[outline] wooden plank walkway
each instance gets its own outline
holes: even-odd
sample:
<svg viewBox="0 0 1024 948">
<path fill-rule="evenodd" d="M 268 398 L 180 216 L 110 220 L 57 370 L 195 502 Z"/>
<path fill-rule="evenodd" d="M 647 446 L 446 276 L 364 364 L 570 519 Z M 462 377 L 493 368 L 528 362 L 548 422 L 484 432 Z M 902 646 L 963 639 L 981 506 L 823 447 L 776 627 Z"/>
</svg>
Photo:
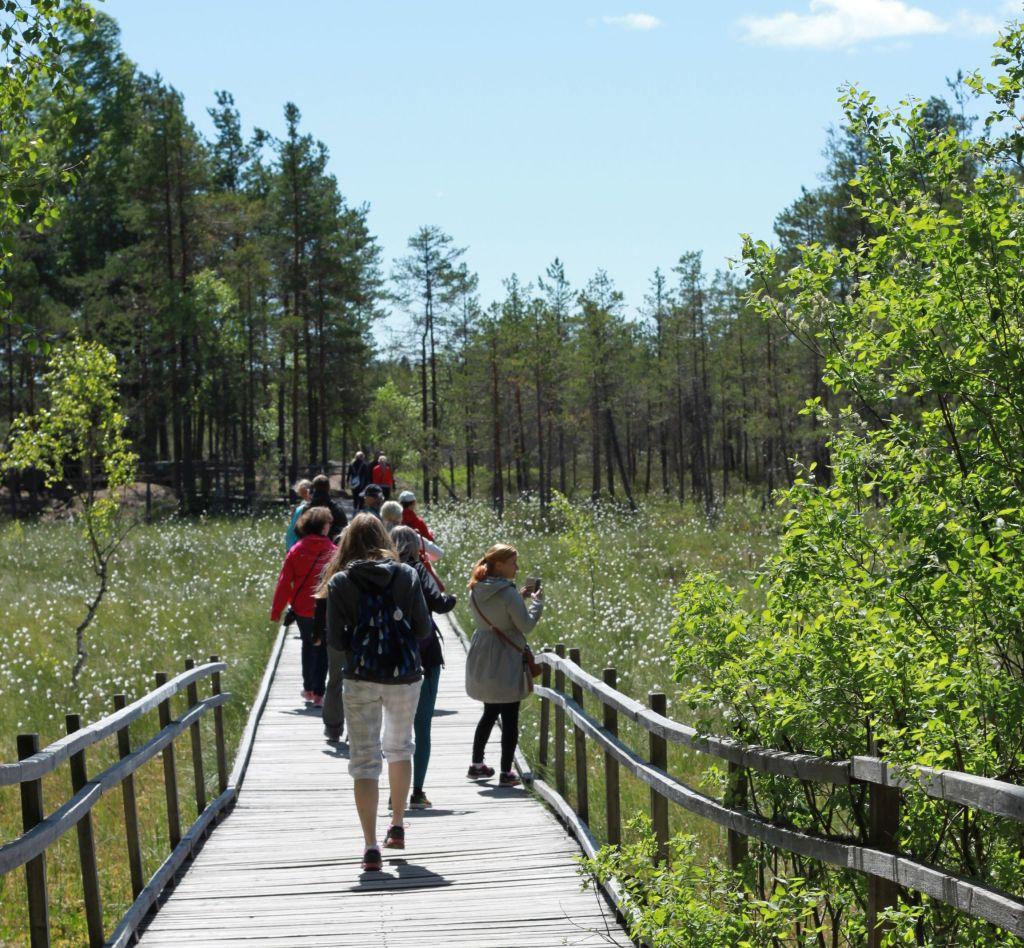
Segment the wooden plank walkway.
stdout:
<svg viewBox="0 0 1024 948">
<path fill-rule="evenodd" d="M 578 846 L 547 808 L 521 788 L 509 789 L 468 781 L 465 772 L 480 706 L 464 694 L 465 652 L 450 624 L 443 625 L 447 667 L 443 670 L 433 728 L 433 750 L 426 788 L 434 809 L 407 814 L 407 849 L 385 852 L 384 873 L 361 872 L 362 845 L 344 748 L 325 743 L 319 712 L 303 707 L 298 638 L 289 634 L 258 731 L 238 805 L 214 833 L 141 936 L 142 945 L 198 948 L 256 941 L 264 945 L 365 946 L 527 946 L 533 947 L 631 945 L 601 894 L 581 890 L 575 866 Z M 488 755 L 496 761 L 500 732 L 496 727 Z M 382 808 L 378 823 L 382 839 L 389 814 Z M 382 807 L 387 801 L 386 767 L 381 788 Z"/>
</svg>

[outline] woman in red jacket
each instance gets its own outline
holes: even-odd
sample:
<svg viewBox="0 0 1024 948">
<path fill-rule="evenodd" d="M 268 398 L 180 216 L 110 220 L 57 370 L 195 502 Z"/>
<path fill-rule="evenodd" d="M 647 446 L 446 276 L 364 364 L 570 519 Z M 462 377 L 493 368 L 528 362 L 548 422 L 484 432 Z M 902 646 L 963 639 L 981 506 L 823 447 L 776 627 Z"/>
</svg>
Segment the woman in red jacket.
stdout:
<svg viewBox="0 0 1024 948">
<path fill-rule="evenodd" d="M 433 542 L 435 538 L 425 521 L 416 513 L 416 495 L 411 491 L 407 490 L 400 493 L 399 500 L 403 510 L 402 524 L 410 527 L 426 539 Z"/>
<path fill-rule="evenodd" d="M 378 459 L 377 463 L 372 470 L 371 479 L 372 483 L 379 485 L 384 491 L 385 500 L 389 499 L 394 485 L 394 474 L 386 456 L 382 454 Z"/>
<path fill-rule="evenodd" d="M 302 515 L 296 525 L 296 531 L 300 539 L 288 552 L 276 585 L 270 616 L 271 622 L 277 623 L 288 604 L 299 628 L 302 645 L 302 665 L 303 689 L 300 696 L 318 707 L 322 707 L 328 669 L 326 643 L 315 639 L 314 624 L 315 607 L 313 597 L 323 570 L 336 548 L 327 535 L 333 522 L 331 511 L 324 507 L 312 507 Z"/>
</svg>

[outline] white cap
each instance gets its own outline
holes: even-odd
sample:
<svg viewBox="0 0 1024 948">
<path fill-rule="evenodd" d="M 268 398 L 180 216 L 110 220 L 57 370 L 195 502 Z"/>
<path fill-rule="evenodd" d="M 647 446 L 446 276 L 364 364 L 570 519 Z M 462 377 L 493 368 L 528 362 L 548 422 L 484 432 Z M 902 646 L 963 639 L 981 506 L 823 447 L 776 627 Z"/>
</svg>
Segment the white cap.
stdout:
<svg viewBox="0 0 1024 948">
<path fill-rule="evenodd" d="M 399 496 L 399 503 L 416 502 L 416 495 L 411 491 L 407 490 L 402 492 Z"/>
</svg>

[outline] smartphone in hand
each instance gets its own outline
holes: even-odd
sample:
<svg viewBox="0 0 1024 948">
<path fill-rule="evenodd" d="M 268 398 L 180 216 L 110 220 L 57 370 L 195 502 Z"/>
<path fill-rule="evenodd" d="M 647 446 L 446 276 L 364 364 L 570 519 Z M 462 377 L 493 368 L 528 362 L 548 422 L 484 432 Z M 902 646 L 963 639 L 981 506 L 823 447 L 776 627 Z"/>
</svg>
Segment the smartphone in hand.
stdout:
<svg viewBox="0 0 1024 948">
<path fill-rule="evenodd" d="M 541 589 L 541 577 L 527 577 L 523 590 L 524 595 L 532 595 Z"/>
</svg>

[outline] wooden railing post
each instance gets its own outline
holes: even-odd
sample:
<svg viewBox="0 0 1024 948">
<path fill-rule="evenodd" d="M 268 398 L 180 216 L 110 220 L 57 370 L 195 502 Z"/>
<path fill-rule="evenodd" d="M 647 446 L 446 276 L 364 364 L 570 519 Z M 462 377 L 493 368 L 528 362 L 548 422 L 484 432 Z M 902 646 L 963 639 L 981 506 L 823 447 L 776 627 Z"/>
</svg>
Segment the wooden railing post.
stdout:
<svg viewBox="0 0 1024 948">
<path fill-rule="evenodd" d="M 50 942 L 47 881 L 46 875 L 45 852 L 25 863 L 30 931 L 30 943 L 33 948 L 49 948 Z M 42 780 L 37 779 L 20 783 L 23 829 L 26 833 L 44 819 Z M 19 734 L 17 738 L 18 760 L 24 760 L 39 752 L 38 734 Z"/>
<path fill-rule="evenodd" d="M 621 819 L 619 773 L 619 764 L 613 755 L 605 748 L 604 756 L 605 791 L 607 838 L 609 844 L 618 846 L 621 842 Z M 618 711 L 609 704 L 603 703 L 603 726 L 613 736 L 618 737 Z M 615 668 L 606 668 L 603 672 L 603 682 L 612 689 L 617 689 L 617 674 Z"/>
<path fill-rule="evenodd" d="M 586 739 L 585 733 L 578 725 L 574 725 L 574 751 L 576 778 L 576 811 L 582 822 L 589 825 L 589 800 Z M 571 689 L 573 701 L 582 708 L 583 704 L 583 688 L 573 681 Z M 573 648 L 569 650 L 569 659 L 581 668 L 580 652 L 579 648 Z"/>
<path fill-rule="evenodd" d="M 900 804 L 900 792 L 898 788 L 873 784 L 869 785 L 869 821 L 870 845 L 885 852 L 893 853 L 897 852 Z M 868 893 L 868 948 L 881 948 L 886 930 L 890 927 L 879 923 L 879 915 L 886 909 L 894 906 L 898 903 L 899 886 L 890 880 L 869 874 L 867 879 Z"/>
<path fill-rule="evenodd" d="M 200 721 L 196 720 L 190 727 L 191 750 L 192 752 L 197 816 L 202 814 L 206 807 L 205 775 L 202 754 L 201 728 Z M 193 682 L 188 685 L 186 690 L 189 710 L 199 705 L 197 685 Z M 193 658 L 186 658 L 185 663 L 186 671 L 193 669 L 195 665 Z"/>
<path fill-rule="evenodd" d="M 668 800 L 651 786 L 650 793 L 650 802 L 651 818 L 657 844 L 655 860 L 659 863 L 667 861 L 669 833 Z M 651 765 L 667 773 L 667 741 L 652 731 L 649 735 L 649 751 Z M 649 707 L 657 714 L 665 716 L 667 711 L 667 699 L 664 693 L 649 692 Z"/>
<path fill-rule="evenodd" d="M 173 741 L 162 750 L 162 755 L 170 847 L 173 850 L 181 840 L 181 829 L 174 747 Z M 171 722 L 170 698 L 161 701 L 158 707 L 160 728 L 166 728 Z M 166 672 L 157 672 L 154 677 L 158 688 L 166 684 L 168 677 Z"/>
<path fill-rule="evenodd" d="M 214 709 L 214 720 L 218 775 L 218 781 L 219 793 L 223 793 L 227 789 L 228 779 L 227 757 L 223 713 L 223 707 L 219 706 Z M 212 677 L 212 695 L 221 695 L 221 681 L 219 672 L 213 672 Z M 220 662 L 219 657 L 214 655 L 209 658 L 210 662 Z"/>
<path fill-rule="evenodd" d="M 546 776 L 546 770 L 548 762 L 548 747 L 550 727 L 550 700 L 541 697 L 540 716 L 538 759 L 540 770 Z M 550 666 L 545 664 L 542 668 L 541 685 L 546 688 L 550 688 L 551 680 L 551 671 Z M 543 652 L 549 652 L 550 648 L 544 648 Z"/>
<path fill-rule="evenodd" d="M 138 898 L 145 885 L 142 862 L 138 817 L 134 778 L 134 774 L 128 774 L 121 783 L 125 821 L 126 841 L 133 899 Z M 117 732 L 118 751 L 121 759 L 127 757 L 131 752 L 129 725 L 126 725 Z M 122 694 L 114 695 L 114 707 L 117 712 L 126 706 L 126 696 Z"/>
<path fill-rule="evenodd" d="M 561 705 L 556 704 L 555 709 L 554 742 L 556 790 L 559 795 L 564 797 L 566 792 L 565 754 L 565 712 Z M 564 694 L 565 676 L 563 670 L 557 669 L 555 676 L 555 690 L 560 694 Z M 565 647 L 564 643 L 558 643 L 555 650 L 557 657 L 565 658 Z"/>
<path fill-rule="evenodd" d="M 728 764 L 728 783 L 724 802 L 726 806 L 733 808 L 746 809 L 747 805 L 747 778 L 745 769 L 730 760 Z M 746 836 L 730 828 L 727 832 L 728 861 L 730 868 L 736 870 L 745 864 L 748 856 L 748 840 Z"/>
<path fill-rule="evenodd" d="M 90 810 L 79 820 L 76 828 L 78 840 L 86 919 L 90 948 L 103 948 L 104 938 L 102 904 L 99 884 L 95 842 L 93 831 L 92 813 Z M 72 755 L 70 759 L 70 768 L 73 793 L 78 793 L 88 783 L 86 753 L 84 749 Z M 66 730 L 69 735 L 82 728 L 79 714 L 66 714 Z"/>
</svg>

